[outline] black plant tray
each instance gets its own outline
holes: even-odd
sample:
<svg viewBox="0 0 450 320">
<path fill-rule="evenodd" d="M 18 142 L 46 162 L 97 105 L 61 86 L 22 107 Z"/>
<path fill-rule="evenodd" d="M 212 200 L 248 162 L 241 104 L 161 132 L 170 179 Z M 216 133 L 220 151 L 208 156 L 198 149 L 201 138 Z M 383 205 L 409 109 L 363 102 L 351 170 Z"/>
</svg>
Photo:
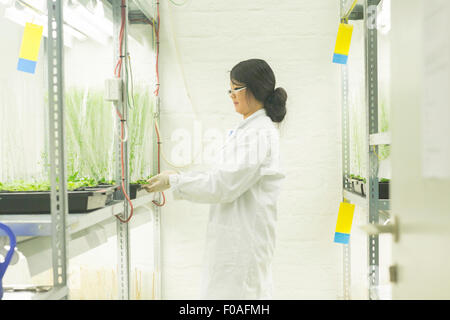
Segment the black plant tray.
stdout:
<svg viewBox="0 0 450 320">
<path fill-rule="evenodd" d="M 34 191 L 16 192 L 0 191 L 0 214 L 50 214 L 50 191 Z M 91 187 L 81 188 L 68 192 L 68 197 L 69 213 L 87 213 L 100 208 L 103 208 L 113 200 L 113 193 L 116 186 L 100 186 L 96 187 Z"/>
<path fill-rule="evenodd" d="M 388 182 L 380 182 L 379 185 L 379 199 L 390 199 L 390 190 L 389 192 L 390 183 Z"/>
<path fill-rule="evenodd" d="M 134 199 L 147 195 L 148 193 L 143 187 L 141 184 L 130 184 L 130 193 L 132 197 L 132 198 L 129 199 Z"/>
<path fill-rule="evenodd" d="M 389 182 L 380 182 L 379 185 L 379 199 L 384 200 L 386 200 L 390 199 L 389 188 Z M 361 183 L 356 183 L 355 182 L 354 187 L 353 191 L 363 196 L 366 196 L 366 183 L 359 182 Z"/>
<path fill-rule="evenodd" d="M 141 184 L 130 184 L 129 193 L 130 200 L 132 200 L 140 197 L 147 194 L 146 190 L 143 188 Z M 114 200 L 122 200 L 124 199 L 121 187 L 118 187 L 118 188 L 114 196 Z"/>
</svg>

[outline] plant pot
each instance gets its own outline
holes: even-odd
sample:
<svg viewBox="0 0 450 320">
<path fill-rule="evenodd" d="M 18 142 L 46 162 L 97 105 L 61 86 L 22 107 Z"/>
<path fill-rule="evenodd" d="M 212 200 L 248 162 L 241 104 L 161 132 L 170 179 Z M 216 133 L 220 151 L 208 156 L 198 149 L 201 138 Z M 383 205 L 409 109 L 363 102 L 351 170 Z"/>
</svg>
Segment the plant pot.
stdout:
<svg viewBox="0 0 450 320">
<path fill-rule="evenodd" d="M 148 194 L 146 190 L 143 188 L 141 184 L 130 184 L 129 187 L 129 196 L 130 200 L 132 200 Z M 114 200 L 124 200 L 124 198 L 122 190 L 120 186 L 119 186 L 116 191 L 114 195 Z"/>
<path fill-rule="evenodd" d="M 355 182 L 356 180 L 352 178 L 350 178 L 350 183 L 351 191 L 354 192 L 355 192 Z"/>
<path fill-rule="evenodd" d="M 359 180 L 357 180 L 357 182 L 355 184 L 355 190 L 358 194 L 363 195 L 363 187 L 362 189 L 363 182 Z"/>
<path fill-rule="evenodd" d="M 379 185 L 379 199 L 390 199 L 390 189 L 389 187 L 390 183 L 388 182 L 380 182 Z"/>
<path fill-rule="evenodd" d="M 141 184 L 130 184 L 130 199 L 135 199 L 143 196 L 149 193 L 143 188 Z"/>
<path fill-rule="evenodd" d="M 51 210 L 50 207 L 50 191 L 36 191 L 12 192 L 2 191 L 0 194 L 0 214 L 49 214 Z M 113 200 L 113 192 L 115 187 L 108 186 L 108 188 L 102 187 L 98 187 L 80 188 L 76 190 L 68 192 L 68 213 L 85 213 L 104 207 Z"/>
<path fill-rule="evenodd" d="M 364 192 L 363 189 L 362 184 L 363 186 L 363 181 L 358 179 L 352 179 L 353 191 L 354 192 L 361 195 L 365 195 L 362 193 Z"/>
<path fill-rule="evenodd" d="M 364 196 L 366 196 L 366 183 L 362 182 L 361 183 L 361 194 Z"/>
</svg>

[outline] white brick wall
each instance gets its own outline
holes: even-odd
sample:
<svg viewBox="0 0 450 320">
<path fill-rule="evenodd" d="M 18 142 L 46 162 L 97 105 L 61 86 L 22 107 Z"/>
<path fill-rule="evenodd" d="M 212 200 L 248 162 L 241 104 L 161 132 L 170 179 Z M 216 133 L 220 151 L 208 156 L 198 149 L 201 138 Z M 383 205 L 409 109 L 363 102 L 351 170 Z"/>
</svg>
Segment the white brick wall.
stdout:
<svg viewBox="0 0 450 320">
<path fill-rule="evenodd" d="M 264 58 L 274 69 L 278 86 L 284 87 L 288 93 L 288 114 L 281 128 L 283 161 L 288 175 L 279 202 L 278 238 L 274 262 L 274 299 L 337 299 L 340 293 L 341 247 L 332 242 L 340 196 L 341 149 L 340 120 L 339 67 L 331 63 L 338 23 L 338 0 L 307 1 L 301 0 L 217 1 L 209 0 L 192 0 L 182 7 L 169 6 L 168 1 L 161 2 L 161 41 L 160 54 L 161 132 L 167 142 L 165 153 L 170 156 L 170 137 L 173 130 L 181 127 L 193 132 L 194 120 L 202 121 L 203 129 L 218 128 L 224 131 L 232 127 L 241 119 L 225 93 L 229 86 L 229 71 L 239 61 L 254 58 Z M 163 299 L 195 299 L 199 297 L 200 272 L 209 206 L 180 201 L 175 202 L 170 191 L 166 196 L 168 203 L 162 210 Z M 172 14 L 173 28 L 188 87 L 196 114 L 192 110 L 183 83 L 172 38 L 168 10 Z M 163 162 L 162 170 L 171 168 Z"/>
</svg>

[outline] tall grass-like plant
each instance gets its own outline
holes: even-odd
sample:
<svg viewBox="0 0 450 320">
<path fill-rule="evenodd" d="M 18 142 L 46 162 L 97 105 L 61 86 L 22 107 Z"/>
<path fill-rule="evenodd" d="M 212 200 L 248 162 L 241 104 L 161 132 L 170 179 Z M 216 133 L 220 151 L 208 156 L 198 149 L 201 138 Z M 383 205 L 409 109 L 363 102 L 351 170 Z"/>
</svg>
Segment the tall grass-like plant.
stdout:
<svg viewBox="0 0 450 320">
<path fill-rule="evenodd" d="M 114 152 L 115 132 L 114 130 L 115 120 L 111 103 L 104 101 L 102 93 L 89 91 L 88 89 L 82 90 L 71 88 L 66 93 L 66 141 L 67 167 L 68 177 L 78 177 L 91 178 L 98 181 L 103 179 L 112 180 L 113 176 L 115 163 Z"/>
<path fill-rule="evenodd" d="M 114 176 L 116 163 L 115 147 L 118 137 L 118 133 L 115 127 L 117 122 L 116 113 L 111 103 L 104 100 L 102 92 L 98 92 L 87 89 L 71 88 L 66 91 L 65 100 L 65 140 L 67 164 L 68 189 L 72 190 L 84 186 L 95 186 L 98 182 L 111 183 L 116 177 Z M 144 183 L 151 173 L 153 142 L 152 114 L 155 101 L 149 90 L 139 87 L 134 92 L 128 116 L 127 127 L 127 132 L 129 147 L 129 163 L 130 181 Z M 0 189 L 10 191 L 49 191 L 49 181 L 32 181 L 17 180 L 12 182 L 0 184 Z M 43 168 L 48 169 L 48 154 L 43 152 L 41 158 Z"/>
<path fill-rule="evenodd" d="M 133 94 L 133 99 L 130 99 L 131 106 L 129 111 L 128 124 L 129 159 L 130 167 L 130 181 L 135 182 L 149 176 L 151 172 L 153 143 L 152 138 L 153 136 L 152 117 L 155 101 L 151 95 L 151 91 L 142 87 L 138 87 Z"/>
<path fill-rule="evenodd" d="M 118 132 L 114 129 L 118 119 L 110 102 L 105 102 L 101 93 L 97 92 L 82 91 L 78 89 L 72 89 L 67 92 L 66 99 L 66 121 L 67 159 L 68 177 L 72 176 L 102 180 L 111 180 L 115 179 L 114 175 L 116 162 L 115 150 L 114 146 L 117 141 Z M 149 176 L 151 171 L 153 142 L 152 137 L 152 115 L 154 107 L 154 99 L 148 89 L 139 86 L 134 89 L 133 97 L 129 99 L 130 103 L 126 129 L 129 152 L 129 163 L 130 181 L 134 182 Z"/>
<path fill-rule="evenodd" d="M 351 143 L 352 153 L 351 157 L 352 161 L 351 166 L 351 172 L 359 176 L 365 173 L 365 159 L 364 154 L 365 150 L 364 146 L 365 128 L 365 121 L 363 112 L 363 108 L 358 108 L 357 104 L 352 104 L 350 110 L 351 110 L 350 117 Z"/>
<path fill-rule="evenodd" d="M 379 125 L 379 131 L 382 132 L 389 132 L 390 128 L 389 115 L 386 100 L 383 100 L 380 105 L 381 106 L 380 110 Z M 390 155 L 390 145 L 383 145 L 379 146 L 379 155 L 382 160 L 383 160 L 387 159 Z"/>
</svg>

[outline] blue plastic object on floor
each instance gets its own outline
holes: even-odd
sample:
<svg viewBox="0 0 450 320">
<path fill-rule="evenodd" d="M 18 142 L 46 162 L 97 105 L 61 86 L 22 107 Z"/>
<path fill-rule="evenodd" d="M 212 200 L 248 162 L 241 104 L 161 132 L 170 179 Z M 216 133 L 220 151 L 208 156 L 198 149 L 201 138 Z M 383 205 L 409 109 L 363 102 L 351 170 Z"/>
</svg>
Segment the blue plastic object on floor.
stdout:
<svg viewBox="0 0 450 320">
<path fill-rule="evenodd" d="M 0 301 L 3 297 L 3 291 L 2 280 L 5 273 L 13 256 L 15 247 L 16 247 L 16 238 L 14 234 L 11 229 L 7 226 L 3 224 L 0 223 L 0 229 L 4 231 L 4 233 L 6 233 L 9 238 L 10 244 L 10 248 L 7 254 L 6 255 L 4 263 L 0 263 Z"/>
</svg>

